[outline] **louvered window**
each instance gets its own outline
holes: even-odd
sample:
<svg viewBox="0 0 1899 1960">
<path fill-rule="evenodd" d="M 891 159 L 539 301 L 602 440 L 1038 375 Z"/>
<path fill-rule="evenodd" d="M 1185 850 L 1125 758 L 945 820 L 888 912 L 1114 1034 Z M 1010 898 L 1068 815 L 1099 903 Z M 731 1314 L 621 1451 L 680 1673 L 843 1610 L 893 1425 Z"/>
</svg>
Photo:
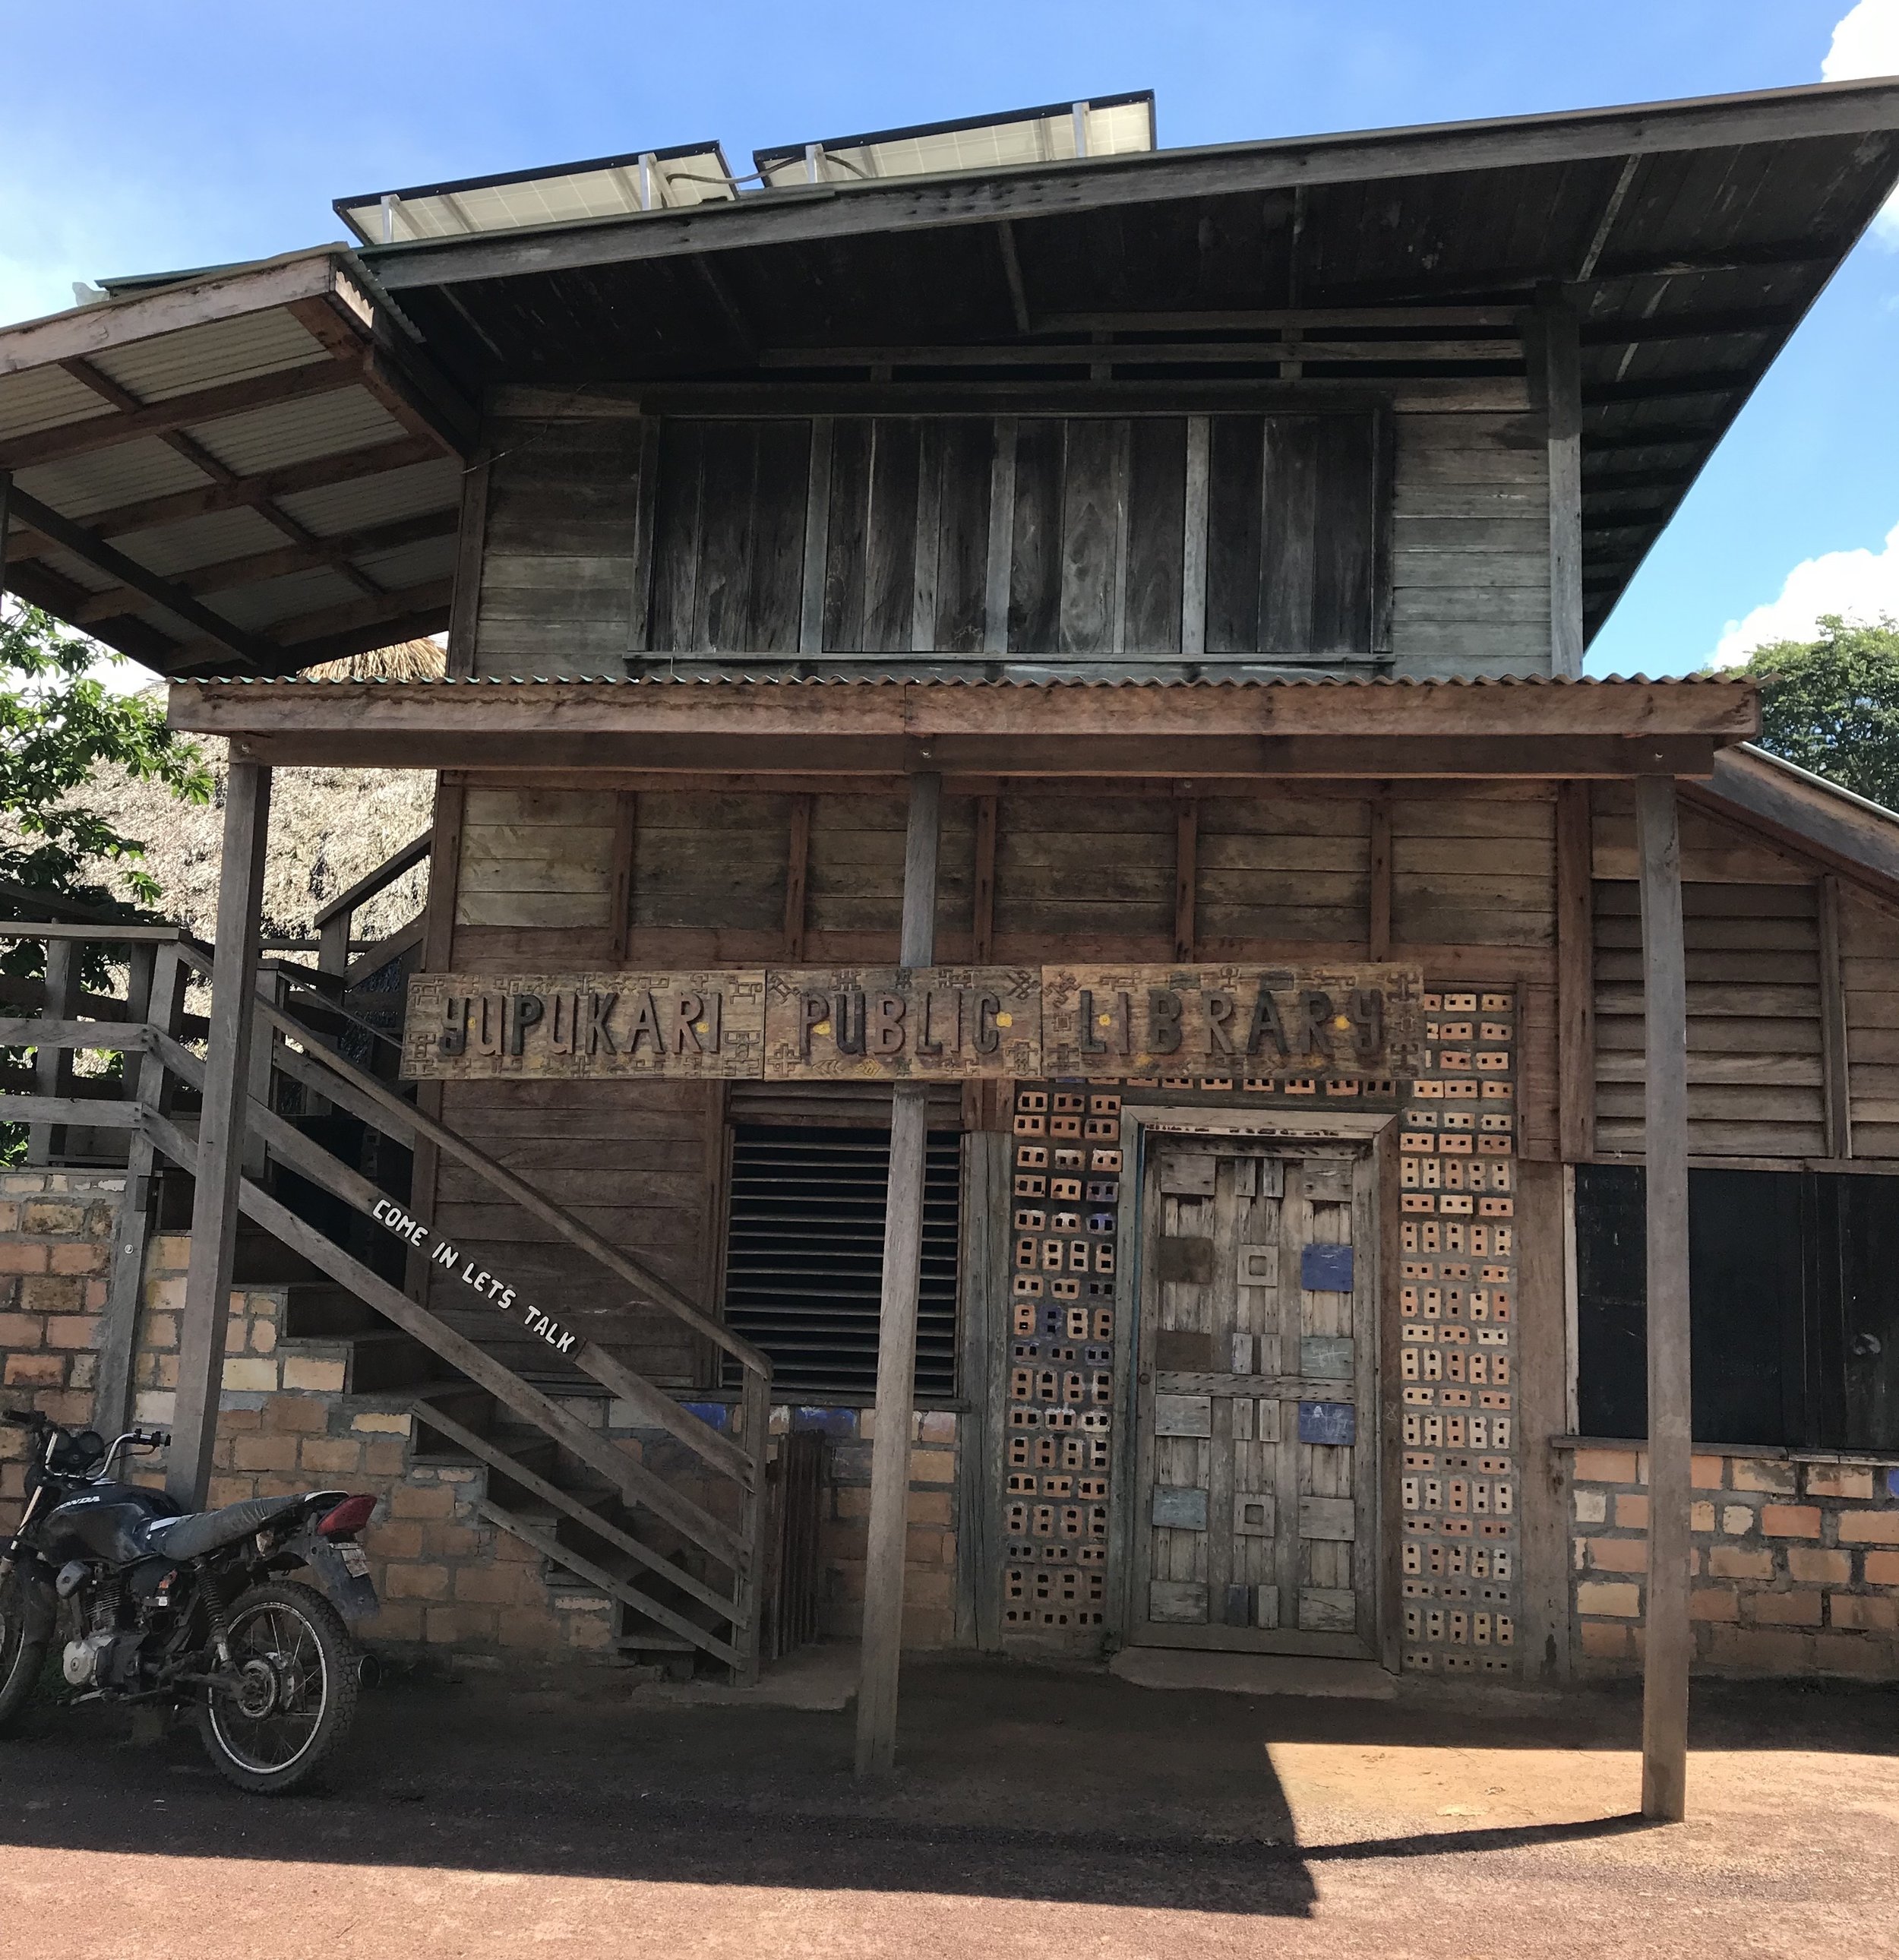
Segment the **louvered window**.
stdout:
<svg viewBox="0 0 1899 1960">
<path fill-rule="evenodd" d="M 772 1358 L 775 1395 L 786 1399 L 870 1398 L 875 1393 L 889 1136 L 886 1129 L 741 1124 L 733 1131 L 724 1303 L 727 1322 Z M 948 1398 L 955 1394 L 960 1139 L 954 1131 L 933 1131 L 928 1138 L 915 1387 L 918 1398 Z"/>
</svg>

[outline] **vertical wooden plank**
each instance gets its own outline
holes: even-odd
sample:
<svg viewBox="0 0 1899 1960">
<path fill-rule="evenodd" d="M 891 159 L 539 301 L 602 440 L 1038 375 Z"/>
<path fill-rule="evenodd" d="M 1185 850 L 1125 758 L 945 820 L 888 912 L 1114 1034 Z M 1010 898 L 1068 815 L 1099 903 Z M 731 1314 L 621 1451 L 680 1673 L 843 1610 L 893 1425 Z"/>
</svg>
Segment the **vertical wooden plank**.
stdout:
<svg viewBox="0 0 1899 1960">
<path fill-rule="evenodd" d="M 894 1087 L 882 1274 L 876 1395 L 855 1761 L 857 1774 L 888 1774 L 894 1767 L 904 1583 L 927 1116 L 927 1084 L 902 1082 Z M 940 821 L 941 778 L 921 772 L 911 778 L 899 964 L 909 969 L 930 966 L 933 956 Z"/>
<path fill-rule="evenodd" d="M 1277 413 L 1265 418 L 1257 649 L 1262 654 L 1296 660 L 1315 657 L 1320 651 L 1315 641 L 1322 441 L 1328 417 Z"/>
<path fill-rule="evenodd" d="M 1585 1161 L 1594 1153 L 1595 1110 L 1592 888 L 1592 792 L 1587 781 L 1573 781 L 1557 785 L 1555 822 L 1560 1155 L 1567 1162 Z"/>
<path fill-rule="evenodd" d="M 823 651 L 854 651 L 864 647 L 867 556 L 873 423 L 870 418 L 858 416 L 833 419 L 829 449 L 829 502 L 823 583 Z"/>
<path fill-rule="evenodd" d="M 1197 911 L 1198 801 L 1189 799 L 1177 805 L 1175 896 L 1175 959 L 1191 962 L 1197 956 Z"/>
<path fill-rule="evenodd" d="M 992 794 L 978 797 L 975 803 L 975 857 L 972 923 L 972 959 L 978 966 L 991 963 L 994 949 L 995 886 L 999 797 Z"/>
<path fill-rule="evenodd" d="M 702 534 L 707 423 L 696 419 L 668 416 L 660 422 L 652 534 L 648 650 L 660 654 L 690 650 L 696 644 L 695 621 L 698 609 L 698 577 L 705 548 Z"/>
<path fill-rule="evenodd" d="M 1185 427 L 1185 469 L 1183 501 L 1182 603 L 1180 645 L 1183 655 L 1190 658 L 1204 654 L 1207 645 L 1210 418 L 1203 415 L 1188 417 Z"/>
<path fill-rule="evenodd" d="M 1128 593 L 1132 449 L 1131 423 L 1124 418 L 1112 422 L 1111 481 L 1113 486 L 1113 569 L 1109 611 L 1109 648 L 1117 658 L 1126 652 L 1128 643 Z"/>
<path fill-rule="evenodd" d="M 1017 424 L 1008 628 L 1007 651 L 1037 655 L 1051 654 L 1058 650 L 1061 619 L 1062 492 L 1065 425 L 1058 419 L 1024 418 Z"/>
<path fill-rule="evenodd" d="M 749 650 L 752 642 L 752 611 L 754 567 L 762 540 L 759 536 L 761 455 L 764 425 L 757 422 L 712 420 L 702 425 L 702 485 L 692 625 L 685 646 L 693 651 Z"/>
<path fill-rule="evenodd" d="M 1828 1157 L 1844 1161 L 1853 1157 L 1845 996 L 1840 956 L 1840 893 L 1837 877 L 1827 873 L 1819 879 L 1818 892 L 1819 977 L 1826 1152 Z"/>
<path fill-rule="evenodd" d="M 460 778 L 438 775 L 434 807 L 429 883 L 424 910 L 423 969 L 431 972 L 451 970 L 466 791 Z"/>
<path fill-rule="evenodd" d="M 1551 672 L 1559 677 L 1579 677 L 1584 656 L 1581 466 L 1580 364 L 1578 321 L 1557 288 L 1539 291 L 1537 317 L 1546 408 L 1549 488 L 1550 589 L 1551 619 Z"/>
<path fill-rule="evenodd" d="M 252 1103 L 274 1114 L 274 1053 L 277 1037 L 273 1025 L 266 1023 L 250 1043 L 245 1092 Z M 268 1152 L 260 1127 L 247 1123 L 242 1154 L 243 1174 L 260 1183 L 266 1179 L 269 1166 Z M 256 975 L 256 993 L 274 1008 L 282 1010 L 287 1003 L 288 989 L 287 975 L 275 968 L 259 970 Z"/>
<path fill-rule="evenodd" d="M 1376 788 L 1369 800 L 1368 931 L 1368 958 L 1375 962 L 1387 961 L 1392 957 L 1392 856 L 1391 798 L 1388 786 L 1381 785 Z"/>
<path fill-rule="evenodd" d="M 1260 415 L 1222 415 L 1210 418 L 1204 651 L 1217 654 L 1256 653 L 1260 647 L 1262 501 L 1265 421 Z"/>
<path fill-rule="evenodd" d="M 919 424 L 913 419 L 879 416 L 873 425 L 867 518 L 864 650 L 884 654 L 911 651 L 915 613 L 921 437 Z"/>
<path fill-rule="evenodd" d="M 629 651 L 649 651 L 655 644 L 653 637 L 656 517 L 658 501 L 662 428 L 660 418 L 646 415 L 639 419 L 635 443 L 635 493 L 633 555 L 629 595 Z"/>
<path fill-rule="evenodd" d="M 1375 417 L 1370 414 L 1337 412 L 1315 418 L 1312 606 L 1309 645 L 1314 659 L 1363 659 L 1372 652 L 1374 637 L 1376 447 Z"/>
<path fill-rule="evenodd" d="M 253 1029 L 271 778 L 269 768 L 234 759 L 227 783 L 210 1019 L 186 1295 L 180 1326 L 179 1373 L 166 1489 L 186 1510 L 203 1508 L 208 1489 L 220 1398 L 245 1131 L 245 1099 Z"/>
<path fill-rule="evenodd" d="M 131 1419 L 133 1409 L 132 1360 L 149 1233 L 154 1153 L 148 1135 L 134 1132 L 129 1145 L 126 1182 L 111 1255 L 106 1305 L 100 1331 L 98 1371 L 92 1424 L 110 1439 L 122 1432 Z M 135 1015 L 176 1036 L 183 1010 L 188 972 L 176 947 L 160 947 L 145 1004 Z M 156 1055 L 146 1055 L 139 1063 L 135 1092 L 142 1114 L 161 1115 L 166 1073 L 164 1063 Z"/>
<path fill-rule="evenodd" d="M 484 444 L 466 467 L 463 474 L 445 671 L 450 677 L 468 677 L 476 673 L 481 581 L 491 470 L 491 451 Z"/>
<path fill-rule="evenodd" d="M 1396 420 L 1388 405 L 1373 411 L 1373 467 L 1369 491 L 1372 509 L 1372 568 L 1373 592 L 1370 651 L 1376 656 L 1388 656 L 1392 652 L 1392 626 L 1395 599 L 1393 570 Z"/>
<path fill-rule="evenodd" d="M 1691 1405 L 1686 984 L 1676 785 L 1670 777 L 1636 779 L 1646 1019 L 1645 1114 L 1649 1522 L 1644 1659 L 1643 1813 L 1669 1822 L 1684 1816 L 1691 1633 L 1690 1618 Z"/>
<path fill-rule="evenodd" d="M 53 939 L 45 942 L 44 966 L 45 1017 L 52 1020 L 75 1019 L 80 991 L 80 942 L 68 939 Z M 73 1050 L 42 1047 L 34 1052 L 35 1093 L 44 1098 L 64 1098 L 71 1096 L 73 1074 Z M 65 1153 L 67 1126 L 35 1122 L 28 1126 L 27 1163 L 41 1166 Z"/>
<path fill-rule="evenodd" d="M 1172 654 L 1182 645 L 1188 423 L 1184 418 L 1134 418 L 1129 425 L 1130 463 L 1128 474 L 1125 625 L 1121 651 L 1131 655 Z"/>
<path fill-rule="evenodd" d="M 1114 651 L 1117 597 L 1121 590 L 1124 484 L 1117 470 L 1121 458 L 1117 423 L 1103 418 L 1071 418 L 1065 424 L 1065 455 L 1061 486 L 1061 596 L 1058 644 L 1063 655 L 1100 657 Z"/>
<path fill-rule="evenodd" d="M 938 476 L 935 590 L 930 650 L 951 655 L 974 656 L 984 651 L 988 630 L 991 546 L 994 541 L 989 516 L 995 460 L 993 426 L 988 418 L 959 416 L 940 423 L 941 463 Z"/>
<path fill-rule="evenodd" d="M 814 798 L 802 793 L 791 797 L 783 926 L 783 940 L 786 959 L 794 965 L 803 963 L 806 931 L 806 890 Z"/>
<path fill-rule="evenodd" d="M 919 425 L 915 519 L 912 563 L 912 601 L 907 647 L 914 654 L 934 651 L 936 627 L 943 481 L 946 466 L 946 428 L 941 419 L 928 419 Z"/>
<path fill-rule="evenodd" d="M 740 639 L 720 643 L 727 648 L 787 657 L 801 649 L 803 571 L 807 546 L 812 437 L 809 423 L 799 419 L 762 422 L 757 431 L 749 539 L 750 561 Z"/>
<path fill-rule="evenodd" d="M 610 875 L 609 953 L 610 959 L 617 965 L 627 959 L 632 913 L 632 891 L 639 798 L 636 791 L 620 791 L 615 794 L 615 827 Z"/>
<path fill-rule="evenodd" d="M 996 417 L 992 424 L 991 476 L 985 572 L 983 652 L 994 655 L 1006 654 L 1009 647 L 1009 618 L 1014 523 L 1017 422 L 1013 416 Z"/>
<path fill-rule="evenodd" d="M 824 651 L 827 587 L 828 538 L 830 516 L 833 418 L 818 415 L 811 420 L 800 605 L 798 650 L 803 655 L 816 656 Z"/>
</svg>

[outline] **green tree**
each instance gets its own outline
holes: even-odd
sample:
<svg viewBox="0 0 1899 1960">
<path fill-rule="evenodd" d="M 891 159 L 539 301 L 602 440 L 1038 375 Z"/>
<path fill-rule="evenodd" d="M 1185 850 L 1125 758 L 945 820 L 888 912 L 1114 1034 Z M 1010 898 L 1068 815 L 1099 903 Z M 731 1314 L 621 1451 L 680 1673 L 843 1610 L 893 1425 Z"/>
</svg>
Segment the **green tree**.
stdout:
<svg viewBox="0 0 1899 1960">
<path fill-rule="evenodd" d="M 158 902 L 159 887 L 141 862 L 145 847 L 86 803 L 80 793 L 102 765 L 164 784 L 180 800 L 202 803 L 210 800 L 214 783 L 197 748 L 166 727 L 161 711 L 150 702 L 109 690 L 94 670 L 110 657 L 97 643 L 70 632 L 35 606 L 0 609 L 0 813 L 8 821 L 0 841 L 0 880 L 38 895 L 80 902 L 129 920 Z M 17 919 L 33 914 L 30 898 L 0 892 L 0 916 Z M 119 899 L 102 875 L 110 866 L 122 873 L 133 903 Z"/>
<path fill-rule="evenodd" d="M 1763 725 L 1761 747 L 1889 808 L 1899 809 L 1899 622 L 1888 616 L 1869 624 L 1827 615 L 1820 619 L 1818 638 L 1811 642 L 1782 641 L 1758 648 L 1743 667 L 1726 671 L 1757 681 L 1761 689 Z"/>
</svg>

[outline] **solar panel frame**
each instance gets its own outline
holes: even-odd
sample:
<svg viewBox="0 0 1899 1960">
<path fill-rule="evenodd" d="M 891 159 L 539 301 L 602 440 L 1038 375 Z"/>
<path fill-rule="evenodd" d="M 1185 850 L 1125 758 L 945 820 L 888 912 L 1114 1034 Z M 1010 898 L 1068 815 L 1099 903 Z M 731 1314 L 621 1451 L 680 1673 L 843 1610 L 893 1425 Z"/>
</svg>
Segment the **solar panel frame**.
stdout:
<svg viewBox="0 0 1899 1960">
<path fill-rule="evenodd" d="M 693 180 L 694 194 L 674 202 L 662 197 L 660 208 L 730 199 L 737 194 L 720 143 L 712 140 L 338 198 L 332 205 L 339 217 L 364 244 L 381 245 L 380 218 L 386 198 L 406 215 L 480 193 L 560 185 L 638 169 L 647 158 L 661 167 L 662 190 L 687 180 L 687 173 L 664 170 L 666 164 L 704 161 L 712 165 L 723 187 L 712 187 Z M 480 235 L 498 231 L 527 229 L 587 218 L 636 215 L 644 208 L 635 192 L 616 208 L 582 212 L 565 217 L 545 213 L 485 224 L 468 222 L 464 209 L 460 224 L 412 231 L 411 239 Z"/>
</svg>

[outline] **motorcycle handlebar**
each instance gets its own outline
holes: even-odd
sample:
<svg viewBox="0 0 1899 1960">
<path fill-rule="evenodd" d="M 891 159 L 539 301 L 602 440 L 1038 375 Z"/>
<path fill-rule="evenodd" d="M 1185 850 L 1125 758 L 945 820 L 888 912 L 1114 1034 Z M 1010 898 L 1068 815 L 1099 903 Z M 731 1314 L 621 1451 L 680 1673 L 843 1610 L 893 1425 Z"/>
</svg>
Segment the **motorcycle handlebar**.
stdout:
<svg viewBox="0 0 1899 1960">
<path fill-rule="evenodd" d="M 38 1411 L 0 1410 L 0 1423 L 24 1429 L 38 1429 L 46 1426 L 48 1418 Z"/>
</svg>

